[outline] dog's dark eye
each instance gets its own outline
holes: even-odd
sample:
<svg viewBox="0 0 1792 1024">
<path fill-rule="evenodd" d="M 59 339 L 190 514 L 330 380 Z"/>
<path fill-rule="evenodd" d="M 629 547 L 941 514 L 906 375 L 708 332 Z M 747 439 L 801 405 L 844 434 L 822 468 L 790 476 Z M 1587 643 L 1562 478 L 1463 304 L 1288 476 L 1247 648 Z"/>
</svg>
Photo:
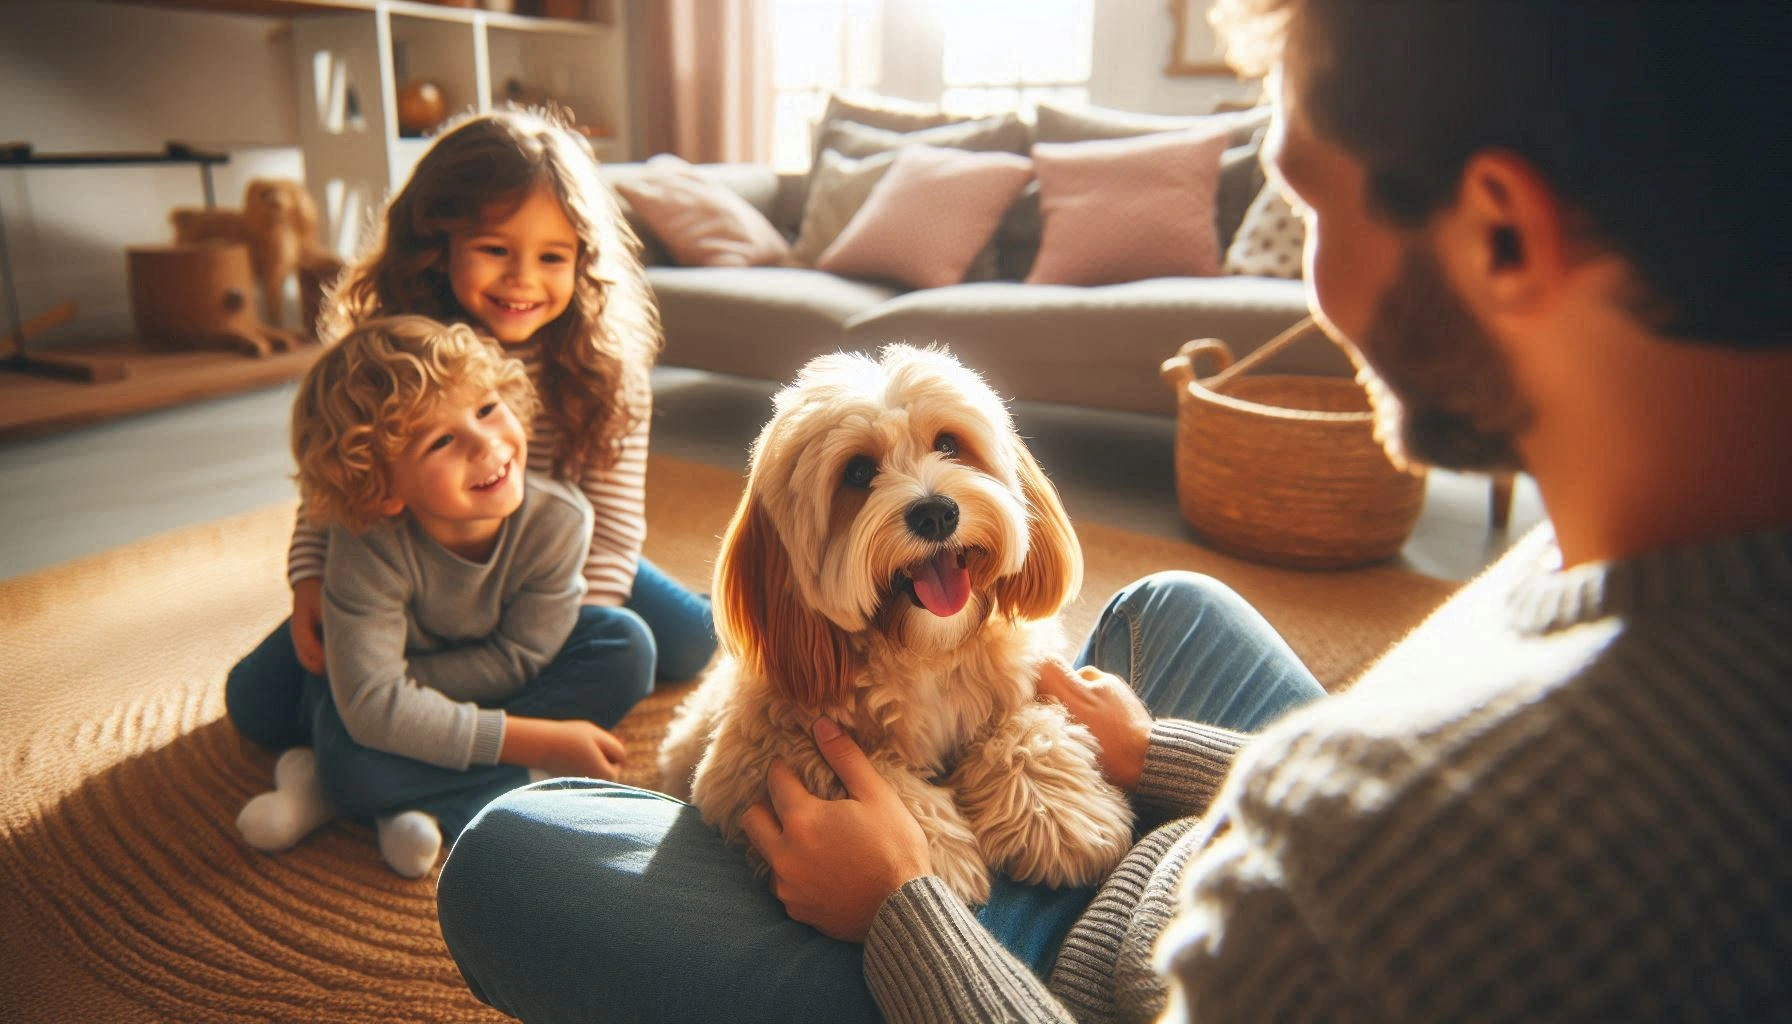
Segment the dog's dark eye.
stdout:
<svg viewBox="0 0 1792 1024">
<path fill-rule="evenodd" d="M 846 465 L 843 475 L 843 481 L 846 486 L 856 489 L 867 489 L 876 473 L 877 467 L 875 461 L 868 456 L 854 456 Z"/>
<path fill-rule="evenodd" d="M 934 450 L 950 458 L 959 455 L 959 446 L 957 438 L 949 433 L 941 433 L 934 442 Z"/>
</svg>

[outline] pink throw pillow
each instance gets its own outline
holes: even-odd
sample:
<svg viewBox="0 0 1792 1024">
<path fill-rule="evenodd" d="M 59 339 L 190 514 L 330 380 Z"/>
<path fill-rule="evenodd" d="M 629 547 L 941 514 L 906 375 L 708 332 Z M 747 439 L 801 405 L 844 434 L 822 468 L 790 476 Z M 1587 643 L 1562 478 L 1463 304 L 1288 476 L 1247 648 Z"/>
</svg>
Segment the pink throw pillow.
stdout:
<svg viewBox="0 0 1792 1024">
<path fill-rule="evenodd" d="M 758 209 L 733 190 L 700 174 L 691 164 L 672 154 L 661 154 L 646 161 L 647 175 L 615 180 L 614 187 L 629 203 L 678 264 L 685 266 L 757 266 L 787 262 L 790 245 Z"/>
<path fill-rule="evenodd" d="M 1032 153 L 1039 180 L 1043 227 L 1038 254 L 1026 284 L 1102 285 L 1159 277 L 1220 275 L 1221 259 L 1216 223 L 1216 206 L 1221 156 L 1228 143 L 1225 135 L 1199 129 L 1115 140 L 1034 144 Z"/>
<path fill-rule="evenodd" d="M 907 146 L 901 150 L 858 212 L 816 262 L 817 269 L 848 276 L 892 280 L 914 288 L 940 287 L 962 282 L 974 259 L 993 236 L 1006 210 L 1031 178 L 1031 160 L 1011 153 L 979 153 L 925 146 Z"/>
</svg>

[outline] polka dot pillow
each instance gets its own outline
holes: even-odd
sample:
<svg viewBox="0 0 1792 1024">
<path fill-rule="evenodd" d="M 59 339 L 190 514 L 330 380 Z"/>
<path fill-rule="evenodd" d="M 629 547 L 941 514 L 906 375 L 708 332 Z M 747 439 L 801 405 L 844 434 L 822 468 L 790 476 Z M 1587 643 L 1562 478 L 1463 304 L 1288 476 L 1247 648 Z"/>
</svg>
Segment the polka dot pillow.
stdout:
<svg viewBox="0 0 1792 1024">
<path fill-rule="evenodd" d="M 1224 272 L 1228 274 L 1262 276 L 1296 279 L 1302 277 L 1302 253 L 1305 235 L 1303 222 L 1294 213 L 1275 185 L 1266 183 L 1252 202 L 1224 257 Z"/>
</svg>

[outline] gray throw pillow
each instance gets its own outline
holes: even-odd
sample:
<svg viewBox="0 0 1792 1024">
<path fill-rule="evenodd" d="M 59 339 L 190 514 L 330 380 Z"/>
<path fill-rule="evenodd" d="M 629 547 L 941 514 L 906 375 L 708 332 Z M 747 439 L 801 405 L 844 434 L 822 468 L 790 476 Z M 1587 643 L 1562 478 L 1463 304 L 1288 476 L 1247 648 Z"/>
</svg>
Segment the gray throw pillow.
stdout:
<svg viewBox="0 0 1792 1024">
<path fill-rule="evenodd" d="M 1003 114 L 985 118 L 905 132 L 893 131 L 842 120 L 826 121 L 819 135 L 821 149 L 834 151 L 849 157 L 860 158 L 916 144 L 983 152 L 1009 152 L 1025 155 L 1031 143 L 1027 126 L 1015 114 Z"/>
<path fill-rule="evenodd" d="M 825 125 L 828 121 L 843 120 L 891 131 L 906 132 L 962 121 L 970 118 L 945 113 L 935 107 L 894 98 L 862 93 L 832 93 L 820 122 Z"/>
<path fill-rule="evenodd" d="M 1216 225 L 1221 246 L 1226 247 L 1237 233 L 1249 207 L 1266 182 L 1260 159 L 1261 141 L 1266 129 L 1259 128 L 1248 143 L 1227 149 L 1222 155 L 1220 177 L 1216 199 Z"/>
<path fill-rule="evenodd" d="M 812 154 L 819 154 L 823 146 L 821 135 L 825 126 L 837 120 L 895 132 L 908 132 L 970 120 L 969 117 L 947 114 L 933 106 L 867 93 L 837 93 L 831 93 L 820 120 L 812 125 Z"/>
<path fill-rule="evenodd" d="M 1160 132 L 1189 129 L 1212 128 L 1215 133 L 1226 131 L 1229 135 L 1229 143 L 1234 146 L 1247 144 L 1256 130 L 1267 123 L 1270 117 L 1270 109 L 1266 107 L 1201 115 L 1176 116 L 1134 113 L 1093 106 L 1061 107 L 1042 101 L 1036 108 L 1036 141 L 1051 143 L 1127 138 Z"/>
</svg>

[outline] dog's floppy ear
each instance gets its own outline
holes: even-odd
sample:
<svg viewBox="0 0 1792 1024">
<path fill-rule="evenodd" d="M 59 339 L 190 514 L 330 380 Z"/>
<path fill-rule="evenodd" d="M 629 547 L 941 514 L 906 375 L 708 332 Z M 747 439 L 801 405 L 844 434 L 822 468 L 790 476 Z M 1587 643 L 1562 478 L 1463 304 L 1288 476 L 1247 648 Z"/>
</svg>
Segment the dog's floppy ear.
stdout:
<svg viewBox="0 0 1792 1024">
<path fill-rule="evenodd" d="M 1057 613 L 1080 589 L 1083 567 L 1080 545 L 1057 492 L 1024 445 L 1016 444 L 1016 466 L 1028 510 L 1028 553 L 1019 574 L 998 580 L 995 590 L 997 608 L 1009 616 L 1027 619 L 1044 619 Z"/>
<path fill-rule="evenodd" d="M 808 606 L 792 574 L 789 558 L 769 518 L 749 487 L 725 536 L 715 572 L 713 614 L 717 635 L 726 650 L 793 702 L 820 711 L 846 693 L 858 665 L 846 633 Z"/>
</svg>

